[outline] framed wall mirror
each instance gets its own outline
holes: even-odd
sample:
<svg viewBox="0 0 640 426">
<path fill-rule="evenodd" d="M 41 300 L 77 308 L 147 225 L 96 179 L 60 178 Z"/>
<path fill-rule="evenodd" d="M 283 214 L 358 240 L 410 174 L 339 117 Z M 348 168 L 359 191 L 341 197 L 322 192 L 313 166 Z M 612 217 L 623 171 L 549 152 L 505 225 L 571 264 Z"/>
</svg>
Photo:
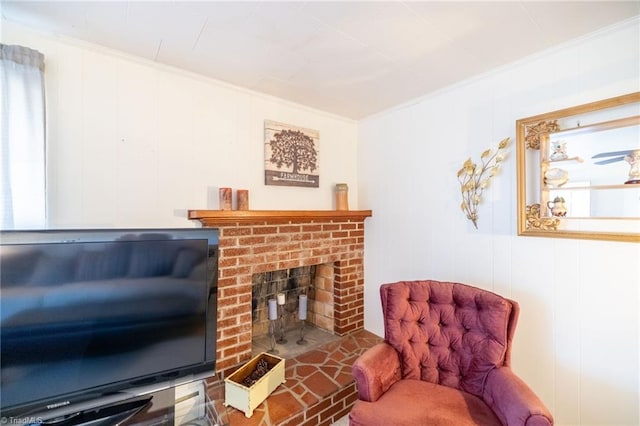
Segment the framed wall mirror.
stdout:
<svg viewBox="0 0 640 426">
<path fill-rule="evenodd" d="M 516 125 L 518 235 L 640 242 L 640 92 L 629 94 L 517 120 Z"/>
</svg>

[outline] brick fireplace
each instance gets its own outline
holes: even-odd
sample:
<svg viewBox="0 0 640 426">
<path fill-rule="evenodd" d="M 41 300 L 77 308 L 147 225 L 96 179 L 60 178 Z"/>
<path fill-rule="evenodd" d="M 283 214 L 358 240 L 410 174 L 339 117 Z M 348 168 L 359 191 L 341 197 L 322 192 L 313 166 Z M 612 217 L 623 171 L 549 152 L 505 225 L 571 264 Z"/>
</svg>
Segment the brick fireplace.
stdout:
<svg viewBox="0 0 640 426">
<path fill-rule="evenodd" d="M 189 219 L 200 221 L 204 227 L 214 227 L 220 229 L 219 248 L 217 370 L 225 375 L 250 358 L 252 347 L 252 276 L 258 273 L 325 264 L 334 264 L 333 295 L 333 333 L 342 336 L 364 328 L 363 290 L 364 220 L 372 215 L 370 211 L 249 211 L 190 210 Z"/>
</svg>

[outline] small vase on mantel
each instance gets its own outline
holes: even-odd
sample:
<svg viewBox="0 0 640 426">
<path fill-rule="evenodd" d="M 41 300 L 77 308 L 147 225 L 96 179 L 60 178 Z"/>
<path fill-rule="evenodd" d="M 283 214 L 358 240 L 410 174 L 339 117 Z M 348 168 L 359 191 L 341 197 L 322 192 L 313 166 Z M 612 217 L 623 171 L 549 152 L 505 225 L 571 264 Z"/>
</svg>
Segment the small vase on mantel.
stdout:
<svg viewBox="0 0 640 426">
<path fill-rule="evenodd" d="M 232 210 L 232 189 L 228 187 L 220 187 L 219 190 L 219 206 L 220 210 Z"/>
<path fill-rule="evenodd" d="M 348 185 L 345 183 L 339 183 L 335 185 L 336 206 L 336 210 L 341 211 L 349 211 L 348 202 Z"/>
<path fill-rule="evenodd" d="M 249 210 L 249 194 L 248 190 L 241 189 L 237 189 L 237 209 L 242 211 Z"/>
</svg>

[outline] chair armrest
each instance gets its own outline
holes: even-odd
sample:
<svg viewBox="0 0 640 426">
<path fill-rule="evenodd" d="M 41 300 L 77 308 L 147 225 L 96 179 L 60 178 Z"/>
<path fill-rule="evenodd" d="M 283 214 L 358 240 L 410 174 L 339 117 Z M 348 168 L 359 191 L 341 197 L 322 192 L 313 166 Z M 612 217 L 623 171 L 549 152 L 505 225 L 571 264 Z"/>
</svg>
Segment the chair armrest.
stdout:
<svg viewBox="0 0 640 426">
<path fill-rule="evenodd" d="M 359 395 L 359 399 L 370 402 L 376 401 L 382 394 L 388 390 L 390 386 L 401 378 L 400 361 L 397 351 L 393 347 L 388 344 L 383 342 L 372 347 L 363 353 L 353 364 L 352 370 L 356 383 Z"/>
<path fill-rule="evenodd" d="M 483 399 L 497 415 L 504 425 L 515 426 L 523 425 L 530 426 L 549 426 L 554 424 L 553 417 L 548 409 L 528 385 L 523 381 L 508 367 L 501 367 L 490 372 L 486 381 L 483 393 Z"/>
</svg>

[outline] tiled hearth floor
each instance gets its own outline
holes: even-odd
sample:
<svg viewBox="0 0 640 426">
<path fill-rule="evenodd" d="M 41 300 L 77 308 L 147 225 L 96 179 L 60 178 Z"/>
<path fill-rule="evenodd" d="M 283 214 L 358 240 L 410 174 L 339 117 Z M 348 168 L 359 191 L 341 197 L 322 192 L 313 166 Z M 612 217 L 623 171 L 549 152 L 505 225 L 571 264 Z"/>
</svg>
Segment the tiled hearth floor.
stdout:
<svg viewBox="0 0 640 426">
<path fill-rule="evenodd" d="M 342 390 L 346 392 L 355 390 L 354 380 L 351 371 L 352 365 L 356 358 L 367 349 L 382 341 L 380 337 L 363 330 L 351 334 L 285 361 L 285 383 L 281 385 L 259 406 L 255 409 L 251 418 L 245 417 L 244 413 L 232 407 L 226 409 L 231 426 L 298 426 L 309 423 L 302 414 L 307 410 L 327 410 L 329 404 L 317 404 Z M 348 413 L 348 407 L 331 414 L 331 418 L 337 419 Z M 212 386 L 209 392 L 213 400 L 219 395 L 220 389 L 214 390 L 217 386 Z M 311 417 L 307 411 L 307 419 Z M 216 395 L 212 395 L 213 390 Z"/>
</svg>

